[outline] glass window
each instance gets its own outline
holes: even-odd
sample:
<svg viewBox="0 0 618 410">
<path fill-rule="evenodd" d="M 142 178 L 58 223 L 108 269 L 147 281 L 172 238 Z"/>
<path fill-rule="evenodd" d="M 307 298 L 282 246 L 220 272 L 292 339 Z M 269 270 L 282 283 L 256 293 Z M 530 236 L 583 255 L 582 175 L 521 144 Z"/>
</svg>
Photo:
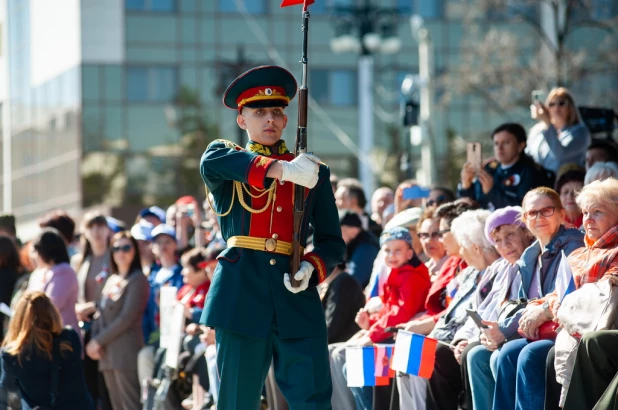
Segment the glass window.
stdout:
<svg viewBox="0 0 618 410">
<path fill-rule="evenodd" d="M 324 105 L 342 107 L 354 105 L 357 103 L 357 76 L 355 71 L 349 70 L 336 70 L 314 69 L 311 73 L 309 80 L 309 87 L 311 96 L 320 104 Z"/>
<path fill-rule="evenodd" d="M 178 89 L 177 70 L 175 67 L 165 67 L 161 66 L 157 67 L 131 66 L 127 68 L 127 97 L 129 101 L 148 102 L 168 102 L 174 98 Z"/>
<path fill-rule="evenodd" d="M 415 0 L 415 5 L 414 12 L 419 14 L 423 17 L 430 18 L 440 18 L 443 14 L 443 9 L 442 0 Z"/>
<path fill-rule="evenodd" d="M 244 0 L 244 4 L 246 9 L 248 13 L 255 14 L 262 14 L 266 13 L 266 0 Z M 239 12 L 239 9 L 235 0 L 218 0 L 220 12 Z"/>
<path fill-rule="evenodd" d="M 330 77 L 330 91 L 331 89 L 330 103 L 335 106 L 346 106 L 355 105 L 357 98 L 356 75 L 355 71 L 345 70 L 332 71 Z"/>
<path fill-rule="evenodd" d="M 176 0 L 125 0 L 125 8 L 130 11 L 141 11 L 164 12 L 176 12 Z"/>
<path fill-rule="evenodd" d="M 104 83 L 105 85 L 103 89 L 104 95 L 104 99 L 110 101 L 122 101 L 122 73 L 121 66 L 117 65 L 108 65 L 103 67 L 104 73 Z"/>
<path fill-rule="evenodd" d="M 82 93 L 84 100 L 98 100 L 100 97 L 100 95 L 99 67 L 95 65 L 84 65 L 82 68 Z"/>
<path fill-rule="evenodd" d="M 413 6 L 414 0 L 397 0 L 397 8 L 403 13 L 407 14 L 411 14 L 415 11 L 414 10 Z"/>
<path fill-rule="evenodd" d="M 148 100 L 148 69 L 145 67 L 127 67 L 127 98 L 131 101 L 144 101 Z"/>
<path fill-rule="evenodd" d="M 308 83 L 310 95 L 320 104 L 324 105 L 329 103 L 329 92 L 328 71 L 320 69 L 315 69 L 310 71 L 309 84 Z"/>
</svg>

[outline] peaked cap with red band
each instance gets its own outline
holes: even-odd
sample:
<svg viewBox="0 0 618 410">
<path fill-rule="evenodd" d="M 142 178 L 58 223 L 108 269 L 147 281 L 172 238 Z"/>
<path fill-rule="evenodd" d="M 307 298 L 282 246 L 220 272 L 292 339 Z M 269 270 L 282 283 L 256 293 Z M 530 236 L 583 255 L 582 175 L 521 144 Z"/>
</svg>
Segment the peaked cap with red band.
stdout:
<svg viewBox="0 0 618 410">
<path fill-rule="evenodd" d="M 223 98 L 223 102 L 226 107 L 240 110 L 244 107 L 256 108 L 275 107 L 286 107 L 296 94 L 297 90 L 297 83 L 294 77 L 290 72 L 279 66 L 260 66 L 249 70 L 237 77 L 228 87 L 224 93 Z"/>
</svg>

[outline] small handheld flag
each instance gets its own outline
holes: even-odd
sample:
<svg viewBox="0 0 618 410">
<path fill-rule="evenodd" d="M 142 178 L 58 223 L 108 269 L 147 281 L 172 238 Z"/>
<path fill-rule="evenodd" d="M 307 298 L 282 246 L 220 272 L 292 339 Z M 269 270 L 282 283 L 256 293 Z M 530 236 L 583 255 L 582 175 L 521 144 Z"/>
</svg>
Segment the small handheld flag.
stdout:
<svg viewBox="0 0 618 410">
<path fill-rule="evenodd" d="M 381 353 L 380 366 L 376 366 L 376 350 L 379 348 L 372 346 L 365 346 L 363 347 L 346 347 L 347 382 L 348 387 L 384 386 L 389 384 L 389 376 L 378 376 L 385 372 L 382 362 L 385 355 L 388 356 L 388 352 Z M 392 373 L 387 370 L 388 375 Z"/>
<path fill-rule="evenodd" d="M 434 370 L 436 349 L 438 341 L 434 339 L 402 330 L 400 330 L 397 335 L 394 355 L 391 368 L 396 371 L 417 376 L 424 378 L 430 378 Z"/>
<path fill-rule="evenodd" d="M 571 268 L 568 262 L 566 254 L 561 250 L 561 257 L 559 265 L 556 273 L 555 290 L 558 297 L 558 301 L 562 302 L 565 296 L 576 290 L 576 288 Z"/>
<path fill-rule="evenodd" d="M 282 4 L 281 4 L 280 8 L 297 5 L 304 4 L 307 6 L 312 4 L 316 1 L 314 0 L 283 0 Z"/>
</svg>

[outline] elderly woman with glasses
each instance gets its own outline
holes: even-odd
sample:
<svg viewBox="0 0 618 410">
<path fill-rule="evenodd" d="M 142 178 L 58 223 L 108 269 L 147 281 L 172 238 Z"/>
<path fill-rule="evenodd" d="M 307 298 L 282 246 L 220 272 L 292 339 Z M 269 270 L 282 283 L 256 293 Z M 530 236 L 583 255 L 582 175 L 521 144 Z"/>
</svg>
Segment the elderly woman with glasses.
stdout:
<svg viewBox="0 0 618 410">
<path fill-rule="evenodd" d="M 543 408 L 546 382 L 545 377 L 546 358 L 554 343 L 552 339 L 540 339 L 539 329 L 544 323 L 553 320 L 549 304 L 542 298 L 554 291 L 556 278 L 562 255 L 566 255 L 583 246 L 583 233 L 575 229 L 566 229 L 563 224 L 565 213 L 559 195 L 551 188 L 539 187 L 527 193 L 522 203 L 523 217 L 527 227 L 537 240 L 525 250 L 517 263 L 521 280 L 517 297 L 530 300 L 524 309 L 498 323 L 487 323 L 490 331 L 485 333 L 486 340 L 484 343 L 489 350 L 494 350 L 507 341 L 502 348 L 491 356 L 491 369 L 496 382 L 495 386 L 493 406 L 493 410 L 534 409 Z M 510 340 L 517 337 L 518 329 L 524 339 Z"/>
<path fill-rule="evenodd" d="M 538 163 L 550 171 L 557 173 L 561 166 L 568 163 L 575 163 L 584 167 L 586 153 L 586 149 L 592 140 L 589 131 L 583 122 L 573 96 L 568 89 L 561 87 L 552 89 L 544 104 L 537 100 L 531 107 L 531 114 L 532 118 L 539 121 L 530 131 L 527 143 L 527 153 Z"/>
</svg>

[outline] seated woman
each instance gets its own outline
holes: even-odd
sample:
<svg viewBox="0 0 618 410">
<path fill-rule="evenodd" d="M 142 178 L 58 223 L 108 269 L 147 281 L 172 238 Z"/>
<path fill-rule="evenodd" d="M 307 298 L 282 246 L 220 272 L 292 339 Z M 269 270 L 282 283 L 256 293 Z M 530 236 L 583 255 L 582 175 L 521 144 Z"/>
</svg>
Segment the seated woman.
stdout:
<svg viewBox="0 0 618 410">
<path fill-rule="evenodd" d="M 538 101 L 531 107 L 531 114 L 532 118 L 539 121 L 530 131 L 528 138 L 526 151 L 533 159 L 537 163 L 556 174 L 563 164 L 574 163 L 584 167 L 586 149 L 591 141 L 590 133 L 582 120 L 573 96 L 568 89 L 561 87 L 551 90 L 544 104 Z"/>
<path fill-rule="evenodd" d="M 450 233 L 456 240 L 460 249 L 460 253 L 469 265 L 453 280 L 458 281 L 459 287 L 452 301 L 431 332 L 429 336 L 443 342 L 451 343 L 454 339 L 456 333 L 466 322 L 468 318 L 466 310 L 474 307 L 473 301 L 478 282 L 487 268 L 499 257 L 489 242 L 484 238 L 483 231 L 489 211 L 483 210 L 466 211 L 452 221 Z M 458 366 L 451 349 L 445 345 L 444 349 L 439 347 L 436 352 L 436 364 L 432 379 L 428 380 L 419 377 L 406 375 L 396 377 L 400 395 L 400 408 L 421 410 L 426 408 L 457 409 L 458 394 L 461 386 L 461 377 L 452 377 L 453 373 L 459 376 Z M 454 381 L 455 385 L 453 389 L 458 391 L 454 394 L 450 393 L 451 387 L 447 387 L 447 393 L 434 393 Z"/>
<path fill-rule="evenodd" d="M 545 360 L 554 343 L 554 340 L 538 340 L 538 328 L 545 322 L 551 319 L 549 307 L 540 299 L 554 291 L 557 271 L 563 253 L 568 256 L 572 251 L 583 246 L 583 233 L 574 229 L 566 229 L 562 224 L 565 214 L 558 194 L 550 188 L 540 187 L 529 192 L 523 199 L 523 219 L 536 240 L 532 245 L 525 250 L 518 262 L 521 281 L 518 293 L 519 298 L 534 299 L 522 310 L 500 323 L 488 322 L 489 329 L 485 330 L 480 342 L 490 350 L 495 350 L 506 341 L 513 338 L 520 328 L 526 338 L 509 341 L 499 350 L 492 354 L 491 367 L 495 382 L 493 410 L 532 409 L 543 408 L 545 393 Z"/>
<path fill-rule="evenodd" d="M 560 196 L 562 205 L 565 210 L 565 219 L 564 224 L 566 228 L 571 228 L 582 229 L 582 221 L 583 219 L 582 212 L 576 202 L 577 195 L 584 185 L 585 173 L 584 169 L 574 164 L 570 164 L 564 166 L 557 179 L 555 190 Z"/>
<path fill-rule="evenodd" d="M 590 283 L 609 278 L 614 283 L 618 285 L 618 281 L 614 275 L 618 275 L 618 180 L 612 178 L 602 181 L 596 181 L 584 187 L 576 200 L 584 213 L 585 247 L 575 250 L 568 258 L 576 288 L 579 288 L 586 283 Z M 569 410 L 580 409 L 592 409 L 603 394 L 618 370 L 615 359 L 615 331 L 602 331 L 585 334 L 579 347 L 564 408 Z M 558 296 L 554 292 L 546 297 L 554 315 L 559 308 Z M 615 396 L 615 390 L 608 396 Z M 604 406 L 598 408 L 614 408 Z"/>
<path fill-rule="evenodd" d="M 497 320 L 501 305 L 505 300 L 516 299 L 521 281 L 518 274 L 519 268 L 516 263 L 523 253 L 525 249 L 529 247 L 533 239 L 532 235 L 521 220 L 522 209 L 518 207 L 507 207 L 496 211 L 488 218 L 485 228 L 485 234 L 487 238 L 494 246 L 503 259 L 495 263 L 506 263 L 507 265 L 501 275 L 495 279 L 493 286 L 484 303 L 486 309 L 482 309 L 483 305 L 478 306 L 478 314 L 489 324 Z M 462 374 L 467 393 L 468 409 L 491 409 L 493 397 L 494 381 L 489 365 L 489 358 L 492 353 L 479 343 L 471 343 L 461 354 L 462 368 Z M 456 338 L 464 336 L 465 327 L 456 334 Z M 482 333 L 478 335 L 482 337 Z"/>
<path fill-rule="evenodd" d="M 434 217 L 440 220 L 438 234 L 448 256 L 449 256 L 438 273 L 434 278 L 425 303 L 425 311 L 414 317 L 409 322 L 396 326 L 403 329 L 414 333 L 427 335 L 431 332 L 447 307 L 457 290 L 458 282 L 453 280 L 466 268 L 467 264 L 460 254 L 460 247 L 450 229 L 453 220 L 468 210 L 478 209 L 478 204 L 467 197 L 441 205 L 436 211 Z"/>
<path fill-rule="evenodd" d="M 57 309 L 45 293 L 38 291 L 24 293 L 16 307 L 1 352 L 0 385 L 10 391 L 18 391 L 21 396 L 22 410 L 28 410 L 41 407 L 63 410 L 94 410 L 95 407 L 87 388 L 83 372 L 81 341 L 76 331 L 68 327 L 63 329 L 61 317 Z"/>
</svg>

